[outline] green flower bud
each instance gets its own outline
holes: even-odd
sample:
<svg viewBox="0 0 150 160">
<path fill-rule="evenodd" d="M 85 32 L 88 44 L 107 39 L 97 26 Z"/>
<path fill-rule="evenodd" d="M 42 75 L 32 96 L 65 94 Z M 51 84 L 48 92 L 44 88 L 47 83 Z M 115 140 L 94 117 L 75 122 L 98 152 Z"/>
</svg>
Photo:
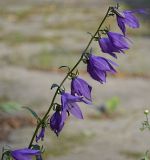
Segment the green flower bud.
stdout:
<svg viewBox="0 0 150 160">
<path fill-rule="evenodd" d="M 148 115 L 149 114 L 149 110 L 147 108 L 144 112 L 145 115 Z"/>
</svg>

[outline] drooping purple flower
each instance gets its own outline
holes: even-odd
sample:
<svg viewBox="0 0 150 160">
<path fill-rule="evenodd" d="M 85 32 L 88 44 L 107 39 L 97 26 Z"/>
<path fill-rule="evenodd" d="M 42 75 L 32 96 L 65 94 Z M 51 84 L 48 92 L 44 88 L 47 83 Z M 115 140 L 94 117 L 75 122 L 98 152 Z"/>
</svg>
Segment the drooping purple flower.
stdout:
<svg viewBox="0 0 150 160">
<path fill-rule="evenodd" d="M 72 95 L 68 93 L 63 92 L 61 96 L 62 112 L 62 119 L 64 122 L 67 118 L 67 113 L 70 113 L 77 118 L 82 119 L 83 119 L 83 116 L 81 111 L 77 103 L 75 102 L 79 102 L 83 101 L 82 97 Z"/>
<path fill-rule="evenodd" d="M 41 129 L 39 135 L 36 136 L 36 141 L 37 143 L 40 139 L 43 140 L 45 132 L 45 127 L 41 127 Z"/>
<path fill-rule="evenodd" d="M 120 12 L 122 14 L 117 14 L 117 11 L 116 14 L 117 22 L 119 27 L 125 36 L 126 30 L 126 26 L 124 25 L 126 25 L 132 28 L 139 28 L 140 26 L 138 19 L 134 14 L 135 13 L 145 13 L 144 10 L 140 9 L 141 10 L 137 10 L 131 11 L 127 10 Z"/>
<path fill-rule="evenodd" d="M 35 156 L 39 155 L 42 153 L 38 150 L 34 150 L 26 148 L 22 149 L 20 149 L 12 151 L 10 153 L 13 158 L 13 159 L 18 160 L 32 160 L 32 157 Z"/>
<path fill-rule="evenodd" d="M 58 136 L 64 125 L 64 121 L 62 121 L 62 113 L 59 111 L 55 111 L 51 118 L 50 119 L 50 127 L 54 132 L 57 136 Z"/>
<path fill-rule="evenodd" d="M 129 49 L 130 45 L 129 47 L 129 40 L 123 35 L 119 33 L 113 32 L 107 32 L 108 37 L 111 42 L 115 48 L 120 50 Z"/>
<path fill-rule="evenodd" d="M 93 79 L 97 80 L 98 81 L 103 84 L 105 81 L 106 83 L 106 80 L 107 72 L 114 73 L 116 73 L 116 71 L 113 67 L 112 65 L 117 66 L 118 66 L 117 64 L 110 60 L 99 56 L 96 56 L 91 54 L 90 53 L 88 62 L 87 67 L 87 71 Z"/>
<path fill-rule="evenodd" d="M 99 38 L 99 40 L 98 41 L 102 52 L 107 53 L 116 58 L 117 58 L 116 54 L 114 52 L 120 53 L 124 53 L 122 46 L 121 48 L 117 47 L 114 46 L 112 42 L 111 42 L 109 38 L 103 37 L 105 38 Z"/>
<path fill-rule="evenodd" d="M 82 96 L 87 100 L 91 102 L 92 101 L 91 97 L 91 93 L 92 87 L 84 80 L 78 77 L 76 77 L 72 79 L 71 84 L 71 93 L 72 95 L 76 95 L 77 93 L 78 96 Z"/>
</svg>

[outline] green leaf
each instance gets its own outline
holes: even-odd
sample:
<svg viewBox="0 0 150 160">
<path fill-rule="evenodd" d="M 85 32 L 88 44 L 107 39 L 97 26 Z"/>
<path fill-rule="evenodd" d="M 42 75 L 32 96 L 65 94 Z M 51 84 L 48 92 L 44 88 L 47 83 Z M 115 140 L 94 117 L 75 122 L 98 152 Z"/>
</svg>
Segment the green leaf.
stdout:
<svg viewBox="0 0 150 160">
<path fill-rule="evenodd" d="M 150 160 L 148 155 L 148 151 L 146 151 L 145 156 L 140 160 Z"/>
<path fill-rule="evenodd" d="M 53 85 L 52 83 L 51 89 L 56 88 L 56 87 L 59 88 L 59 85 L 54 83 Z"/>
<path fill-rule="evenodd" d="M 19 103 L 13 102 L 3 102 L 5 103 L 1 103 L 0 106 L 0 110 L 4 111 L 5 112 L 9 112 L 7 113 L 14 112 L 15 110 L 19 110 L 21 105 L 17 104 Z"/>
<path fill-rule="evenodd" d="M 150 160 L 146 155 L 142 160 Z"/>
<path fill-rule="evenodd" d="M 106 102 L 106 106 L 108 111 L 112 112 L 116 110 L 119 104 L 119 98 L 117 97 L 113 97 Z"/>
<path fill-rule="evenodd" d="M 27 109 L 38 121 L 41 121 L 40 117 L 38 116 L 36 112 L 31 109 L 31 108 L 27 106 L 23 106 L 23 108 Z"/>
<path fill-rule="evenodd" d="M 64 65 L 65 66 L 60 66 L 59 69 L 66 68 L 67 68 L 69 72 L 70 70 L 70 68 L 69 67 Z"/>
</svg>

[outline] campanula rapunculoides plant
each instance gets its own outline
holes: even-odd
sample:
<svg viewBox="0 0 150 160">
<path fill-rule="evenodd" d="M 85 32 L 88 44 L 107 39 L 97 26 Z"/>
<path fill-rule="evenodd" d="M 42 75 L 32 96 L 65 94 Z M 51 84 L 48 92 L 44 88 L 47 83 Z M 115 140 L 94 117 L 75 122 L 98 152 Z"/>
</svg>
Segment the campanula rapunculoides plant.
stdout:
<svg viewBox="0 0 150 160">
<path fill-rule="evenodd" d="M 47 111 L 43 117 L 39 117 L 30 107 L 24 107 L 29 110 L 36 119 L 37 121 L 37 125 L 31 139 L 29 145 L 22 149 L 3 149 L 2 160 L 12 160 L 10 159 L 19 160 L 31 160 L 33 156 L 38 160 L 42 160 L 43 146 L 40 146 L 39 141 L 44 140 L 45 132 L 46 129 L 49 128 L 58 136 L 67 122 L 68 116 L 72 115 L 73 116 L 79 119 L 83 119 L 83 114 L 79 106 L 79 102 L 84 103 L 90 106 L 92 102 L 92 98 L 91 94 L 92 90 L 92 86 L 79 76 L 79 72 L 77 68 L 79 64 L 83 62 L 87 67 L 87 71 L 93 80 L 100 82 L 102 84 L 106 82 L 107 74 L 111 73 L 115 75 L 116 71 L 117 64 L 111 60 L 104 57 L 95 55 L 91 48 L 92 41 L 97 41 L 98 46 L 99 45 L 102 52 L 111 56 L 117 59 L 117 54 L 122 54 L 131 47 L 131 42 L 127 36 L 126 31 L 126 27 L 137 28 L 140 26 L 137 17 L 135 17 L 135 13 L 144 13 L 143 10 L 130 11 L 126 10 L 124 11 L 120 11 L 120 7 L 118 3 L 116 4 L 118 5 L 109 7 L 104 17 L 100 23 L 95 33 L 91 34 L 91 38 L 89 42 L 82 53 L 79 59 L 73 68 L 66 66 L 61 66 L 60 68 L 66 67 L 68 70 L 68 72 L 60 84 L 52 84 L 51 89 L 56 89 L 53 97 L 49 107 Z M 120 33 L 113 32 L 109 29 L 111 28 L 106 26 L 107 27 L 102 28 L 105 21 L 109 17 L 116 18 L 116 22 L 120 29 Z M 71 80 L 71 90 L 66 92 L 64 84 L 67 79 Z M 56 96 L 60 96 L 61 103 L 60 104 L 56 102 Z M 50 114 L 50 111 L 54 112 Z"/>
</svg>

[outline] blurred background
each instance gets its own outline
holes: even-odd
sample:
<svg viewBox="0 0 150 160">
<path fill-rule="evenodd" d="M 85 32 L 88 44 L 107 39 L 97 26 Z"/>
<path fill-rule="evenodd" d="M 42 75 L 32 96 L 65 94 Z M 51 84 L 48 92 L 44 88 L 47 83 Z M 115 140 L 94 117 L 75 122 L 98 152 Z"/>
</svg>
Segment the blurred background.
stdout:
<svg viewBox="0 0 150 160">
<path fill-rule="evenodd" d="M 111 0 L 23 0 L 0 0 L 0 139 L 1 143 L 0 147 L 22 148 L 28 145 L 35 126 L 36 122 L 30 113 L 21 107 L 24 106 L 29 106 L 42 116 L 47 109 L 54 93 L 50 88 L 52 83 L 59 83 L 65 75 L 65 71 L 61 71 L 57 68 L 61 65 L 68 65 L 73 67 L 91 37 L 86 32 L 94 33 L 105 13 L 108 6 L 115 3 Z M 118 73 L 115 77 L 109 76 L 106 84 L 102 85 L 90 78 L 86 73 L 86 67 L 83 63 L 78 67 L 81 71 L 81 76 L 89 82 L 93 87 L 93 99 L 94 105 L 90 107 L 84 104 L 80 105 L 84 114 L 84 121 L 78 120 L 72 117 L 67 121 L 67 123 L 58 139 L 51 130 L 47 128 L 45 141 L 40 143 L 46 145 L 46 150 L 43 157 L 47 160 L 51 159 L 56 160 L 76 160 L 80 159 L 87 160 L 96 160 L 100 158 L 104 160 L 129 160 L 140 159 L 144 154 L 146 150 L 150 149 L 150 135 L 148 131 L 142 132 L 140 130 L 141 124 L 144 119 L 143 113 L 145 109 L 150 109 L 150 32 L 150 15 L 138 15 L 142 26 L 138 29 L 128 29 L 128 35 L 131 39 L 133 43 L 131 49 L 127 51 L 127 55 L 119 55 L 116 61 L 119 65 L 118 69 Z M 150 6 L 150 0 L 120 0 L 122 9 L 129 9 L 146 8 L 149 13 Z M 119 31 L 114 17 L 109 20 L 106 24 L 111 24 L 112 31 Z M 95 41 L 92 45 L 93 49 L 96 54 L 105 56 L 100 51 L 98 44 Z M 66 81 L 66 87 L 69 91 L 69 81 Z"/>
</svg>

